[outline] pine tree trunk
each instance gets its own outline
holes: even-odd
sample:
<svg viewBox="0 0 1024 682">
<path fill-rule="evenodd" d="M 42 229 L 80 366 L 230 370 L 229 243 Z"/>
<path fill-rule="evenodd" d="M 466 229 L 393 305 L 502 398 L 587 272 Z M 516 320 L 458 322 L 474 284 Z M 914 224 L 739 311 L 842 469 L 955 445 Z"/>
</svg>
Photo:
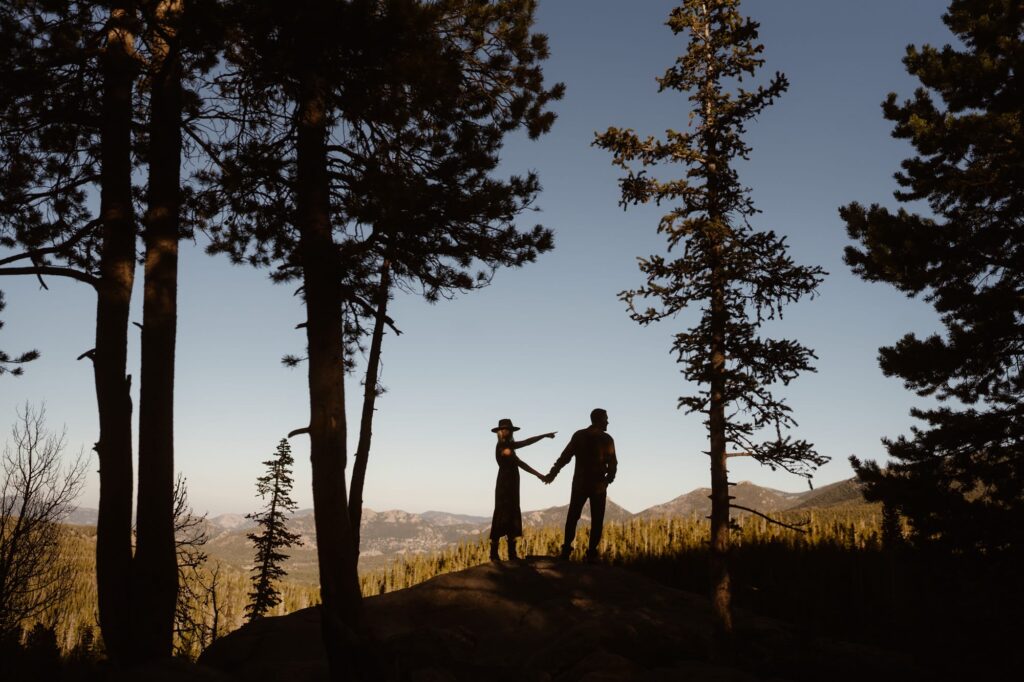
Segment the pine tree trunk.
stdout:
<svg viewBox="0 0 1024 682">
<path fill-rule="evenodd" d="M 350 489 L 349 516 L 353 532 L 356 555 L 357 559 L 360 547 L 360 530 L 362 506 L 362 496 L 372 435 L 372 426 L 379 374 L 380 358 L 390 287 L 390 261 L 386 256 L 382 264 L 377 298 L 375 302 L 376 314 L 369 353 L 365 380 L 359 439 L 356 450 Z"/>
<path fill-rule="evenodd" d="M 122 663 L 129 655 L 132 551 L 131 540 L 133 479 L 132 458 L 132 407 L 129 378 L 126 374 L 129 309 L 134 280 L 136 228 L 132 203 L 131 133 L 134 37 L 129 28 L 135 14 L 134 2 L 112 2 L 110 29 L 102 62 L 104 85 L 101 137 L 101 197 L 102 237 L 96 320 L 96 335 L 93 362 L 99 421 L 99 439 L 95 446 L 100 464 L 100 493 L 97 526 L 96 565 L 99 621 L 107 655 L 116 663 Z"/>
<path fill-rule="evenodd" d="M 719 652 L 726 650 L 732 633 L 731 590 L 728 557 L 730 541 L 729 513 L 729 491 L 727 465 L 725 427 L 725 361 L 724 340 L 726 317 L 723 287 L 720 273 L 716 267 L 712 277 L 714 283 L 711 304 L 711 328 L 712 332 L 710 397 L 709 414 L 711 479 L 711 545 L 710 549 L 711 577 L 711 597 L 717 644 Z"/>
<path fill-rule="evenodd" d="M 343 333 L 340 266 L 330 219 L 329 181 L 327 174 L 327 118 L 324 81 L 317 71 L 315 60 L 311 60 L 300 75 L 300 91 L 297 112 L 297 204 L 300 254 L 307 314 L 308 374 L 311 413 L 309 428 L 314 511 L 322 602 L 321 613 L 324 642 L 333 679 L 348 679 L 353 671 L 354 641 L 361 605 L 353 537 L 346 500 L 346 420 L 344 398 Z"/>
<path fill-rule="evenodd" d="M 178 242 L 180 231 L 181 93 L 181 65 L 175 42 L 176 26 L 182 0 L 162 0 L 156 9 L 157 25 L 153 31 L 153 70 L 149 135 L 150 152 L 148 208 L 144 221 L 144 240 L 146 248 L 141 367 L 139 446 L 139 481 L 135 570 L 136 589 L 133 628 L 137 638 L 137 655 L 144 660 L 171 656 L 174 614 L 178 586 L 173 517 L 174 464 L 173 419 L 176 320 L 177 309 Z"/>
</svg>

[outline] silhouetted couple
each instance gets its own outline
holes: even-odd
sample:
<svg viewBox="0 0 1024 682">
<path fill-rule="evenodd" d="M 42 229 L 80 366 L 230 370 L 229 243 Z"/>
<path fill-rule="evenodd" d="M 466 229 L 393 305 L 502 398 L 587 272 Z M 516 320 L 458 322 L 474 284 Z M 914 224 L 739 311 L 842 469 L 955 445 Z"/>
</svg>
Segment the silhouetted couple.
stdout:
<svg viewBox="0 0 1024 682">
<path fill-rule="evenodd" d="M 520 468 L 532 474 L 547 484 L 552 482 L 563 467 L 572 459 L 576 460 L 570 501 L 566 519 L 561 558 L 569 558 L 583 506 L 589 499 L 591 512 L 591 529 L 587 560 L 595 563 L 598 559 L 598 546 L 601 540 L 606 502 L 606 487 L 616 478 L 617 462 L 613 438 L 607 434 L 608 416 L 604 409 L 594 409 L 590 415 L 591 425 L 574 433 L 569 443 L 546 475 L 542 475 L 517 457 L 516 450 L 533 444 L 544 438 L 554 438 L 555 432 L 542 434 L 520 441 L 513 440 L 512 434 L 520 429 L 509 419 L 501 419 L 492 432 L 497 433 L 496 458 L 499 468 L 495 491 L 495 505 L 490 534 L 490 560 L 498 560 L 499 539 L 503 536 L 507 538 L 509 559 L 517 559 L 516 539 L 522 535 L 522 525 L 519 490 Z"/>
</svg>

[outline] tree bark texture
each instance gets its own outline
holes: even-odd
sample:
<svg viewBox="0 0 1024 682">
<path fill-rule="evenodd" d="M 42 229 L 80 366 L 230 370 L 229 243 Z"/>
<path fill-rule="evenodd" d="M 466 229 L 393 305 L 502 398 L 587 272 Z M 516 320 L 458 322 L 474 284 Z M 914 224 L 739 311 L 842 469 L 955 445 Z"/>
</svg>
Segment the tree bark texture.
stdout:
<svg viewBox="0 0 1024 682">
<path fill-rule="evenodd" d="M 716 267 L 712 274 L 711 327 L 712 331 L 710 396 L 709 413 L 711 481 L 711 548 L 710 555 L 712 584 L 711 589 L 712 608 L 719 647 L 727 647 L 732 634 L 731 589 L 728 557 L 730 542 L 730 501 L 727 464 L 725 426 L 725 347 L 724 340 L 726 316 L 720 270 Z"/>
<path fill-rule="evenodd" d="M 99 420 L 99 437 L 95 447 L 99 459 L 100 493 L 97 526 L 96 563 L 99 620 L 106 652 L 116 665 L 126 660 L 131 649 L 130 608 L 131 603 L 133 466 L 132 461 L 132 404 L 130 394 L 130 378 L 126 373 L 129 308 L 134 281 L 136 229 L 132 203 L 131 134 L 134 38 L 130 28 L 136 12 L 133 1 L 113 2 L 106 46 L 102 59 L 104 86 L 101 137 L 101 200 L 102 238 L 93 361 Z"/>
<path fill-rule="evenodd" d="M 366 372 L 359 438 L 356 451 L 350 488 L 349 514 L 357 559 L 360 546 L 360 530 L 362 506 L 362 496 L 372 436 L 372 424 L 377 394 L 381 351 L 390 289 L 390 260 L 385 257 L 381 269 L 379 286 L 375 303 L 376 312 L 369 353 Z"/>
<path fill-rule="evenodd" d="M 144 661 L 171 656 L 174 615 L 178 589 L 174 529 L 174 391 L 177 306 L 178 242 L 180 234 L 181 84 L 181 62 L 176 43 L 176 27 L 183 0 L 161 0 L 156 8 L 151 42 L 153 53 L 149 128 L 150 158 L 147 209 L 144 221 L 145 265 L 141 367 L 139 445 L 139 478 L 133 631 L 136 637 L 136 656 Z"/>
<path fill-rule="evenodd" d="M 330 218 L 329 180 L 327 174 L 327 117 L 324 80 L 312 65 L 300 72 L 300 90 L 297 111 L 297 205 L 300 255 L 307 315 L 308 377 L 311 413 L 309 427 L 312 482 L 322 605 L 321 610 L 324 642 L 333 679 L 348 679 L 354 670 L 353 643 L 358 626 L 361 601 L 356 565 L 357 555 L 346 499 L 346 421 L 344 397 L 343 332 L 340 266 Z"/>
<path fill-rule="evenodd" d="M 709 422 L 711 482 L 711 530 L 710 551 L 711 599 L 715 633 L 716 655 L 723 657 L 727 655 L 733 631 L 731 604 L 731 584 L 729 568 L 730 530 L 730 500 L 727 463 L 725 402 L 726 404 L 726 353 L 725 339 L 728 317 L 725 302 L 725 283 L 721 263 L 723 218 L 715 213 L 711 213 L 712 247 L 710 318 L 711 343 L 710 352 L 710 369 Z M 714 197 L 713 182 L 709 179 L 710 196 Z"/>
</svg>

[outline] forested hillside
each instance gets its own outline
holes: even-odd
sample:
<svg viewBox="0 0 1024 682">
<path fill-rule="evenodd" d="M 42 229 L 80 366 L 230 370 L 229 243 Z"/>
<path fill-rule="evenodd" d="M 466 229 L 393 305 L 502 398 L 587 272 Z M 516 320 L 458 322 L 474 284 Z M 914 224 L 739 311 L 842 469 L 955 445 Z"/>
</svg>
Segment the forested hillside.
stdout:
<svg viewBox="0 0 1024 682">
<path fill-rule="evenodd" d="M 840 547 L 877 551 L 881 547 L 880 512 L 875 504 L 838 509 L 817 509 L 782 514 L 781 518 L 791 523 L 806 523 L 807 533 L 801 534 L 750 516 L 743 518 L 737 543 L 757 545 L 775 544 L 791 548 Z M 241 529 L 212 539 L 204 548 L 210 556 L 195 579 L 202 582 L 191 591 L 200 597 L 187 605 L 187 610 L 211 631 L 208 636 L 216 638 L 241 626 L 251 584 L 248 570 L 252 564 L 252 546 L 242 541 Z M 603 545 L 608 561 L 626 566 L 643 565 L 651 561 L 703 551 L 708 521 L 699 515 L 659 518 L 620 512 L 617 520 L 606 522 Z M 410 552 L 361 568 L 360 579 L 363 594 L 378 594 L 411 586 L 435 576 L 487 562 L 488 546 L 486 528 L 477 527 L 474 535 L 424 551 Z M 95 527 L 74 525 L 66 527 L 66 549 L 79 567 L 71 601 L 55 605 L 38 621 L 55 628 L 60 648 L 70 650 L 87 631 L 96 627 L 96 596 L 94 579 Z M 307 545 L 303 553 L 284 563 L 289 576 L 280 584 L 282 602 L 270 615 L 279 615 L 319 603 L 319 590 L 315 583 L 316 568 Z M 526 554 L 555 556 L 561 545 L 564 508 L 555 508 L 534 513 L 555 520 L 555 524 L 527 526 L 521 546 Z M 416 515 L 394 512 L 368 515 L 367 524 L 375 516 L 406 519 L 410 526 L 423 526 L 425 519 L 409 520 Z M 183 640 L 179 632 L 177 644 L 182 653 L 195 656 L 202 650 L 198 643 Z M 583 523 L 576 547 L 586 547 L 588 526 Z M 292 528 L 304 528 L 308 518 L 301 514 L 293 520 Z M 402 535 L 411 535 L 409 528 L 400 527 Z"/>
</svg>

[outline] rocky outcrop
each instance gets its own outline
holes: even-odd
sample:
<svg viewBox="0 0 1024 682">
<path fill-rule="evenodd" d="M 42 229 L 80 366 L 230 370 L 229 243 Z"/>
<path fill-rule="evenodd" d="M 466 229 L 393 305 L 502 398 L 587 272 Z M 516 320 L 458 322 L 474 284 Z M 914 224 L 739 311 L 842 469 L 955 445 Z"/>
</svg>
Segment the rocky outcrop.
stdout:
<svg viewBox="0 0 1024 682">
<path fill-rule="evenodd" d="M 443 575 L 411 588 L 365 599 L 365 620 L 372 651 L 373 680 L 597 681 L 602 680 L 803 680 L 914 679 L 913 670 L 900 658 L 851 644 L 829 642 L 771 620 L 737 613 L 738 643 L 735 656 L 724 662 L 710 660 L 712 622 L 705 597 L 674 590 L 634 573 L 607 566 L 570 563 L 533 556 L 523 562 L 497 562 Z M 213 644 L 200 661 L 244 682 L 313 682 L 328 679 L 320 633 L 318 608 L 312 608 L 248 625 Z"/>
</svg>

